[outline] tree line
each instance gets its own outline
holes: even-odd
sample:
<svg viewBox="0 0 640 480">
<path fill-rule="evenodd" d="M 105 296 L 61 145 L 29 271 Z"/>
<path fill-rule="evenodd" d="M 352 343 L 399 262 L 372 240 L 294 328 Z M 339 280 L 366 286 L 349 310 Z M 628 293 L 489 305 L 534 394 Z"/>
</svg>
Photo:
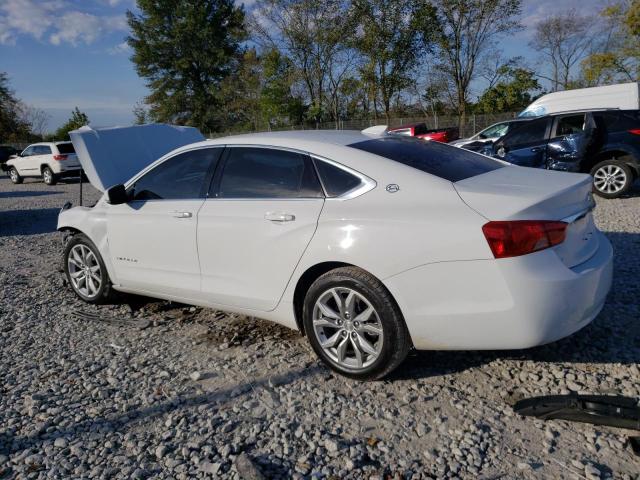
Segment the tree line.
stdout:
<svg viewBox="0 0 640 480">
<path fill-rule="evenodd" d="M 206 132 L 274 129 L 359 119 L 388 123 L 394 118 L 455 114 L 462 128 L 470 113 L 518 112 L 538 96 L 548 91 L 640 80 L 640 0 L 617 0 L 595 15 L 561 9 L 536 23 L 529 45 L 537 54 L 538 58 L 505 57 L 503 45 L 521 30 L 522 0 L 282 0 L 257 0 L 249 12 L 232 0 L 137 0 L 137 10 L 127 12 L 133 63 L 138 74 L 146 81 L 150 94 L 134 107 L 135 123 L 162 122 L 192 125 Z M 8 89 L 7 76 L 0 77 L 0 140 L 24 130 L 37 135 L 37 122 L 20 112 L 19 103 Z M 68 123 L 54 135 L 66 135 L 64 130 L 89 119 L 76 108 Z"/>
</svg>

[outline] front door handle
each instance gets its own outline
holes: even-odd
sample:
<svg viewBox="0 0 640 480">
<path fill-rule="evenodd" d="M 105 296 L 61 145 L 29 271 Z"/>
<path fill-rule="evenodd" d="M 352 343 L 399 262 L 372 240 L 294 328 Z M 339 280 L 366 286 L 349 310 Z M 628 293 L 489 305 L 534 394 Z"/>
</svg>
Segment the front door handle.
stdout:
<svg viewBox="0 0 640 480">
<path fill-rule="evenodd" d="M 264 217 L 267 220 L 274 222 L 281 223 L 293 221 L 295 220 L 295 215 L 286 213 L 267 212 Z"/>
<path fill-rule="evenodd" d="M 536 152 L 540 152 L 542 149 L 542 147 L 534 147 L 529 151 L 536 153 Z"/>
<path fill-rule="evenodd" d="M 168 214 L 176 218 L 191 218 L 192 216 L 192 212 L 182 211 L 172 211 Z"/>
</svg>

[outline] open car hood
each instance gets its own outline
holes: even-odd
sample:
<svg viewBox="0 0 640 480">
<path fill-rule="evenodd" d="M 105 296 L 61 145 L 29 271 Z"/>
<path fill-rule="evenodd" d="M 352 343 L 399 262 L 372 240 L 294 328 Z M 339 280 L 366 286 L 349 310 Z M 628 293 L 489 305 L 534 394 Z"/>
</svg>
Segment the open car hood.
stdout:
<svg viewBox="0 0 640 480">
<path fill-rule="evenodd" d="M 204 137 L 197 128 L 162 124 L 150 124 L 137 126 L 123 127 L 93 128 L 86 126 L 70 132 L 70 137 L 81 165 L 91 184 L 100 191 L 104 191 L 114 185 L 123 184 L 137 173 L 164 155 L 179 147 L 204 140 Z"/>
</svg>

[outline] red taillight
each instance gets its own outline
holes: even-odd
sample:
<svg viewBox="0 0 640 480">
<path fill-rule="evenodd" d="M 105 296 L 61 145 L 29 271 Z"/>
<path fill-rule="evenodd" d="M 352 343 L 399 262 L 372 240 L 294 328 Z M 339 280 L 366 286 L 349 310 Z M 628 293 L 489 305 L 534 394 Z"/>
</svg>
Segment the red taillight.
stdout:
<svg viewBox="0 0 640 480">
<path fill-rule="evenodd" d="M 628 130 L 629 133 L 637 135 L 640 135 L 640 129 L 632 129 Z"/>
<path fill-rule="evenodd" d="M 53 155 L 53 159 L 59 161 L 66 160 L 68 155 L 64 154 L 55 154 L 57 155 Z"/>
<path fill-rule="evenodd" d="M 504 258 L 524 255 L 551 247 L 562 243 L 565 239 L 567 223 L 559 221 L 491 221 L 482 227 L 484 235 L 493 253 L 495 258 Z"/>
</svg>

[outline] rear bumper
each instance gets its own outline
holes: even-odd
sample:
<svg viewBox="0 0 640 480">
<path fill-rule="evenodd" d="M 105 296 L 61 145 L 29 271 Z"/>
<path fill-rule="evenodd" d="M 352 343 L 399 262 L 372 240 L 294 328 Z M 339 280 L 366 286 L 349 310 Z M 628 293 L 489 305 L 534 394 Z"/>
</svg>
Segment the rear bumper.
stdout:
<svg viewBox="0 0 640 480">
<path fill-rule="evenodd" d="M 612 282 L 612 266 L 613 250 L 606 237 L 598 231 L 599 246 L 595 254 L 587 261 L 573 268 L 566 267 L 555 252 L 551 249 L 516 258 L 496 260 L 480 260 L 461 262 L 444 262 L 422 266 L 387 279 L 385 283 L 396 299 L 403 313 L 415 347 L 419 349 L 462 350 L 517 349 L 531 347 L 555 341 L 572 334 L 590 323 L 602 309 Z"/>
</svg>

